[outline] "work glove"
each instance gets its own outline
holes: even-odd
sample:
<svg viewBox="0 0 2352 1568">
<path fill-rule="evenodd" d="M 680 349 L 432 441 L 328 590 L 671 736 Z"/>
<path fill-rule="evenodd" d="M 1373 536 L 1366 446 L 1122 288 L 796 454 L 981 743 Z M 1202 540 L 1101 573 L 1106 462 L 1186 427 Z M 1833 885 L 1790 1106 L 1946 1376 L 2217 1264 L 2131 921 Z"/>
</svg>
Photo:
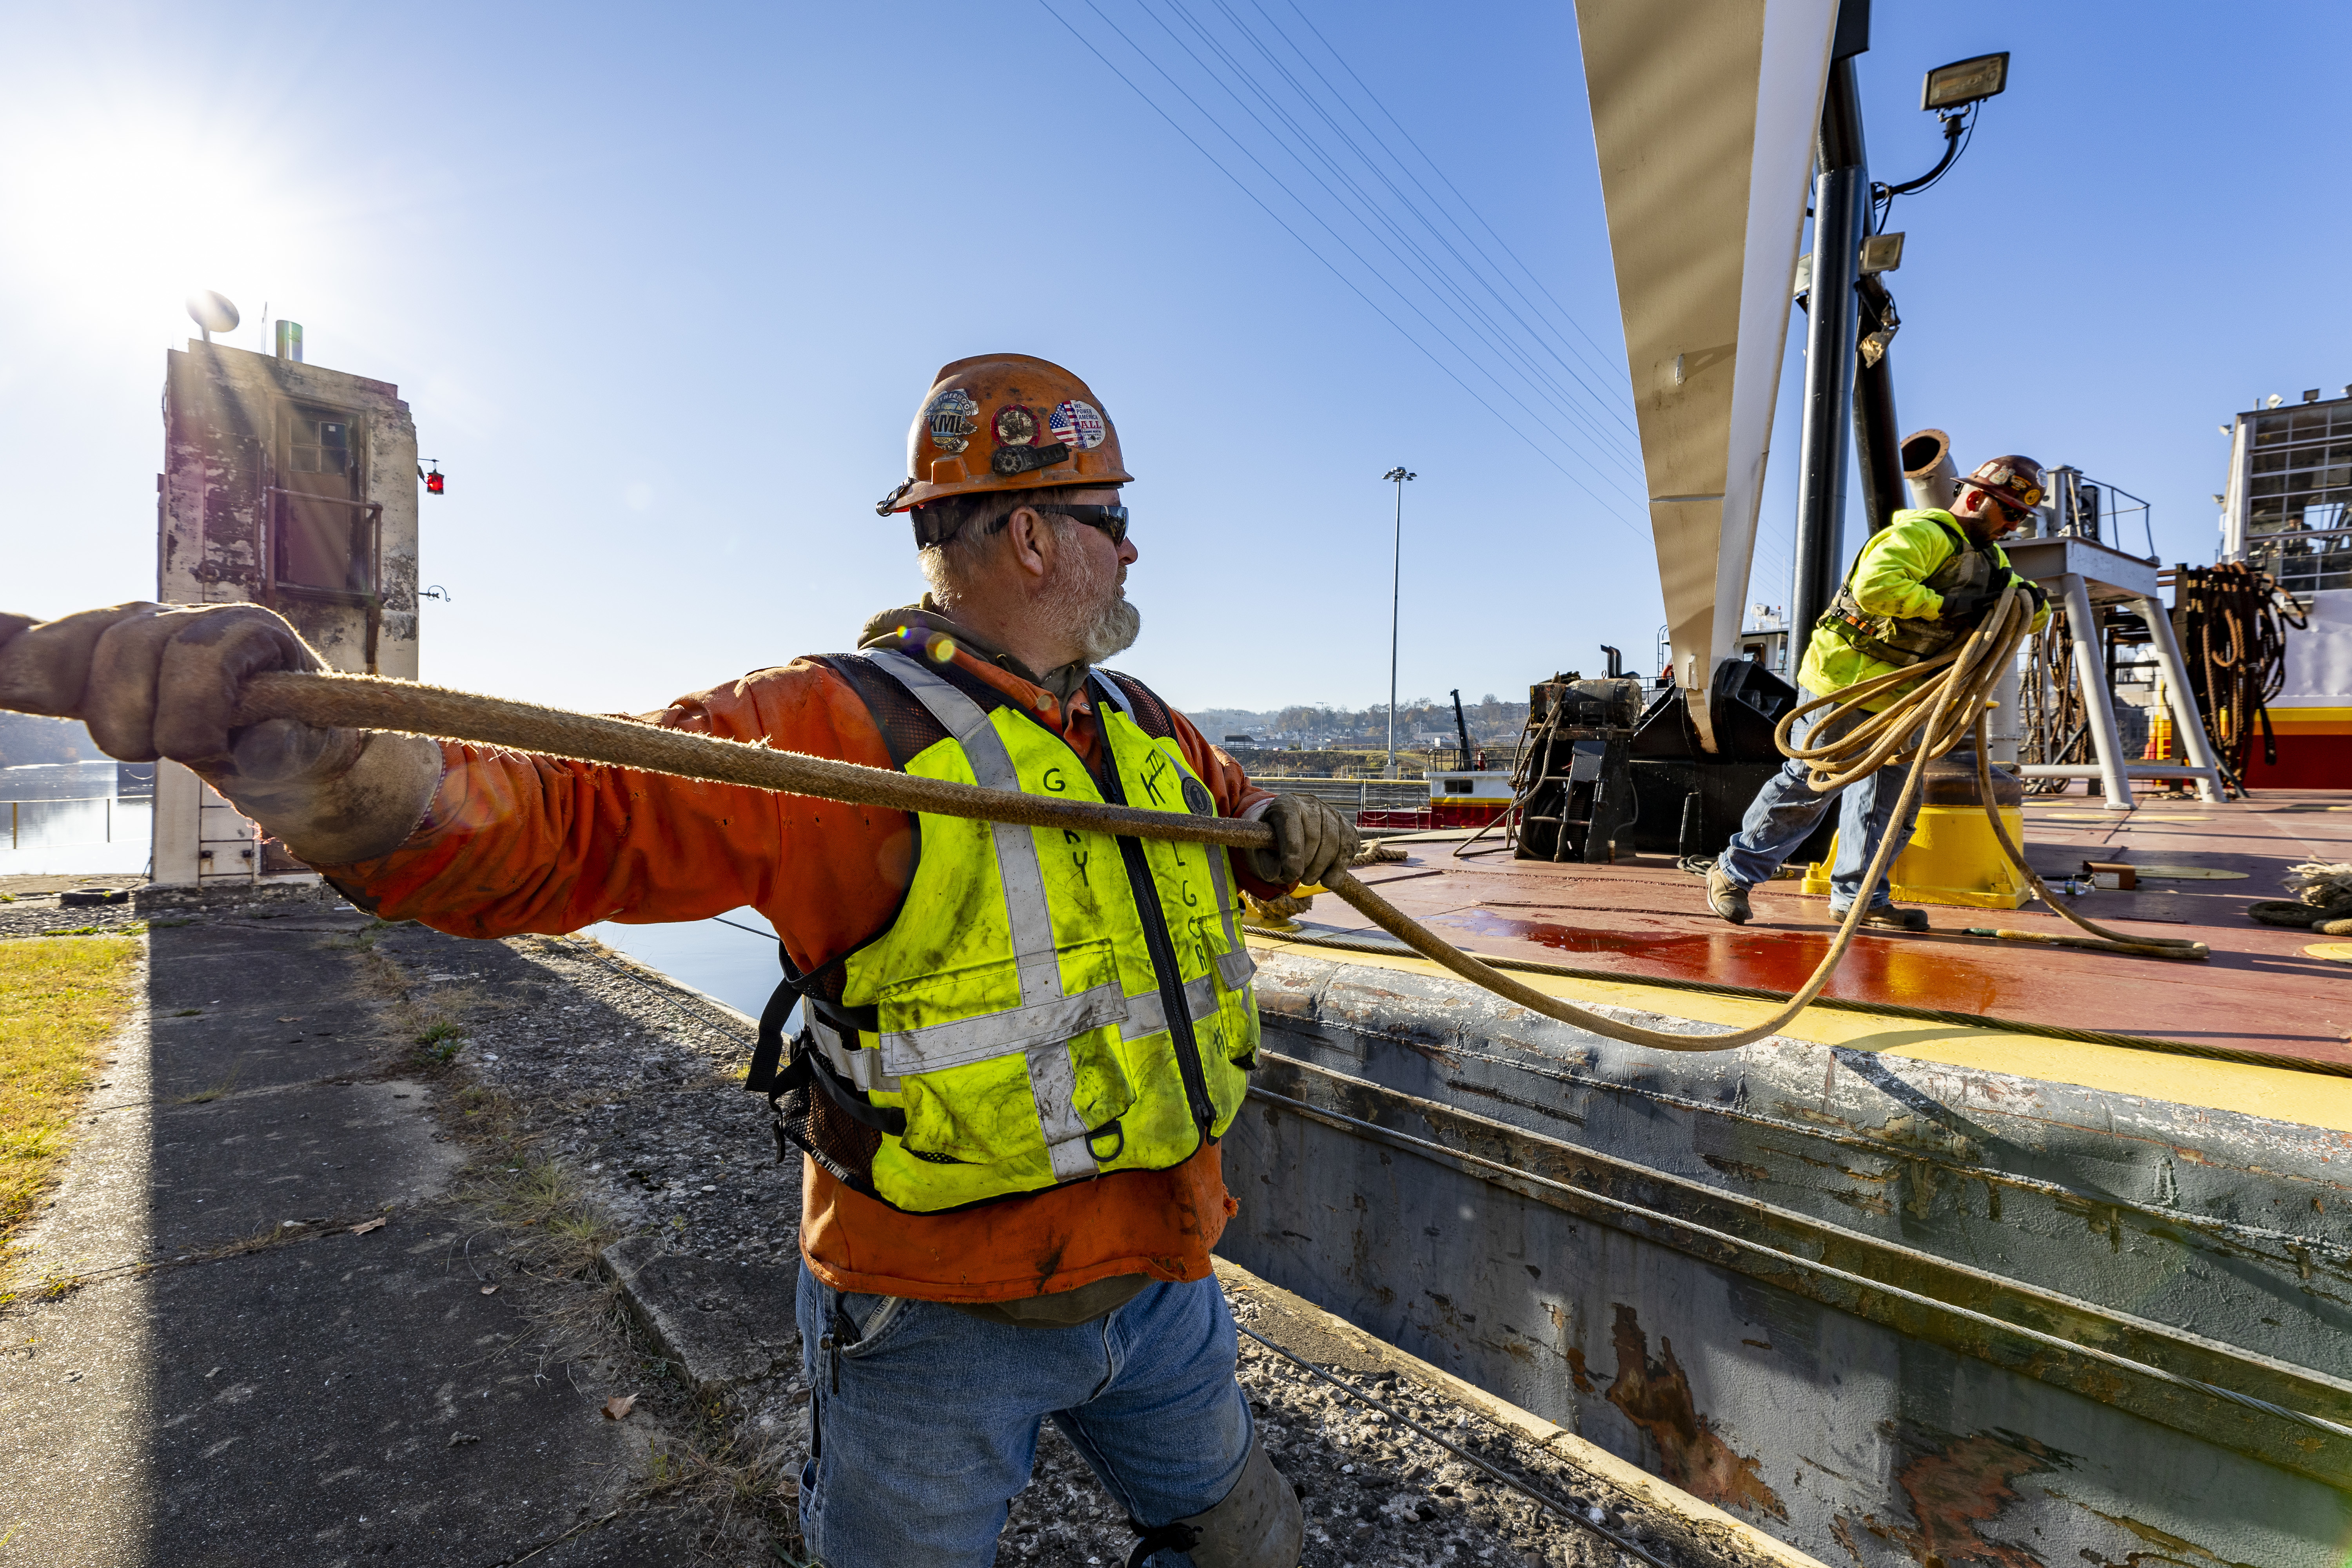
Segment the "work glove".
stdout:
<svg viewBox="0 0 2352 1568">
<path fill-rule="evenodd" d="M 248 677 L 274 670 L 316 671 L 325 665 L 281 616 L 258 605 L 170 606 L 134 602 L 38 624 L 25 616 L 0 614 L 0 708 L 83 721 L 100 749 L 122 761 L 181 761 L 305 861 L 331 865 L 372 858 L 397 847 L 420 821 L 440 780 L 442 758 L 438 743 L 413 735 L 271 720 L 239 727 L 234 721 L 240 692 Z"/>
<path fill-rule="evenodd" d="M 1331 870 L 1347 867 L 1360 847 L 1360 834 L 1345 814 L 1313 796 L 1278 794 L 1253 816 L 1274 830 L 1273 846 L 1249 851 L 1251 869 L 1264 881 L 1284 887 L 1320 883 Z"/>
</svg>

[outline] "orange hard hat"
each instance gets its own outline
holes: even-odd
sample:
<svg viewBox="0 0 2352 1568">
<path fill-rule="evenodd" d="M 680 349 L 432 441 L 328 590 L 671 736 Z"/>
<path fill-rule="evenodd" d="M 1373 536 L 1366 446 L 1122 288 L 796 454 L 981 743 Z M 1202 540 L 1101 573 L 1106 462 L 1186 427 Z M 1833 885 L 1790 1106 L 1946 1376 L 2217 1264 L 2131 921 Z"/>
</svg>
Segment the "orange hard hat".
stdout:
<svg viewBox="0 0 2352 1568">
<path fill-rule="evenodd" d="M 876 505 L 878 515 L 887 516 L 950 496 L 1055 487 L 1103 487 L 1132 481 L 1124 468 L 1116 428 L 1087 385 L 1066 369 L 1031 356 L 1001 353 L 961 360 L 940 368 L 909 429 L 908 478 Z"/>
<path fill-rule="evenodd" d="M 1959 489 L 1979 489 L 2021 511 L 2031 511 L 2041 504 L 2045 495 L 2045 479 L 2041 466 L 2032 458 L 2015 454 L 1988 459 L 1960 482 Z"/>
</svg>

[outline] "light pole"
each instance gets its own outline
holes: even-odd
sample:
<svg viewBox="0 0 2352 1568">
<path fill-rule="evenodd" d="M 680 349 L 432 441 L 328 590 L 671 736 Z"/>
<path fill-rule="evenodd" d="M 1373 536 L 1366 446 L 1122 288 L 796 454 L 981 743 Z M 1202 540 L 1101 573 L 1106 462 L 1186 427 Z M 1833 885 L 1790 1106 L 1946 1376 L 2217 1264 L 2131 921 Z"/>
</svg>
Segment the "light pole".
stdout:
<svg viewBox="0 0 2352 1568">
<path fill-rule="evenodd" d="M 1401 597 L 1402 483 L 1416 479 L 1415 474 L 1400 466 L 1381 476 L 1394 484 L 1396 492 L 1395 530 L 1392 555 L 1391 678 L 1388 719 L 1388 752 L 1384 776 L 1392 779 L 1399 776 L 1395 752 L 1398 654 L 1398 615 Z"/>
</svg>

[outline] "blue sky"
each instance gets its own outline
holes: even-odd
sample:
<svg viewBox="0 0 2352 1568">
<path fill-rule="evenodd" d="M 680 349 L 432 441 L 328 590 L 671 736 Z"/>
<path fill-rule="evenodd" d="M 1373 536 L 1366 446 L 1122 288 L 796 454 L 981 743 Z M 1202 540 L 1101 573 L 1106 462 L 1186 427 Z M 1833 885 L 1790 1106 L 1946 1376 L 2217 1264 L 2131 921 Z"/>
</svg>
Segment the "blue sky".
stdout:
<svg viewBox="0 0 2352 1568">
<path fill-rule="evenodd" d="M 1122 660 L 1181 705 L 1245 707 L 1386 697 L 1391 465 L 1407 464 L 1403 695 L 1510 693 L 1613 642 L 1644 663 L 1659 621 L 1571 8 L 1234 0 L 990 0 L 979 5 L 738 7 L 14 5 L 0 121 L 0 282 L 12 307 L 0 346 L 0 606 L 45 615 L 150 594 L 163 355 L 191 333 L 180 300 L 210 287 L 238 301 L 256 348 L 263 310 L 304 323 L 311 361 L 399 383 L 451 491 L 423 502 L 425 575 L 455 596 L 426 607 L 425 679 L 603 710 L 638 710 L 801 652 L 845 647 L 866 615 L 913 595 L 907 527 L 870 505 L 903 471 L 905 426 L 938 364 L 998 348 L 1057 358 L 1089 380 L 1119 425 L 1130 468 L 1145 640 Z M 2011 82 L 1943 185 L 1899 204 L 1897 384 L 1903 424 L 1950 428 L 1965 458 L 2019 449 L 2148 496 L 2165 559 L 2209 559 L 2229 416 L 2263 395 L 2352 383 L 2339 79 L 2352 14 L 2337 5 L 1880 5 L 1863 77 L 1874 174 L 1906 179 L 1940 146 L 1916 93 L 1926 67 L 2000 47 L 2015 51 Z M 1752 598 L 1785 603 L 1799 332 L 1792 334 Z M 1349 220 L 1317 177 L 1376 192 L 1372 227 Z M 1302 164 L 1276 148 L 1289 113 L 1335 158 Z M 1268 95 L 1223 94 L 1245 65 Z M 1426 265 L 1455 305 L 1406 280 Z"/>
</svg>

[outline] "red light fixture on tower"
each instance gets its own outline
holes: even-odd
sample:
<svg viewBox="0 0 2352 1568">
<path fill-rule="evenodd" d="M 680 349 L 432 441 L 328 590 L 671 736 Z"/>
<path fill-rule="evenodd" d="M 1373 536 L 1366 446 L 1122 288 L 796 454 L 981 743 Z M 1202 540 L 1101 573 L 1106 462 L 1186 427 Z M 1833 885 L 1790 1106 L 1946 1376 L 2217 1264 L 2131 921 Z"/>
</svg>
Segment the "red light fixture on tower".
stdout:
<svg viewBox="0 0 2352 1568">
<path fill-rule="evenodd" d="M 425 483 L 426 493 L 433 495 L 446 494 L 446 479 L 437 468 L 437 459 L 425 459 L 431 466 L 429 469 L 420 467 L 419 475 Z"/>
</svg>

